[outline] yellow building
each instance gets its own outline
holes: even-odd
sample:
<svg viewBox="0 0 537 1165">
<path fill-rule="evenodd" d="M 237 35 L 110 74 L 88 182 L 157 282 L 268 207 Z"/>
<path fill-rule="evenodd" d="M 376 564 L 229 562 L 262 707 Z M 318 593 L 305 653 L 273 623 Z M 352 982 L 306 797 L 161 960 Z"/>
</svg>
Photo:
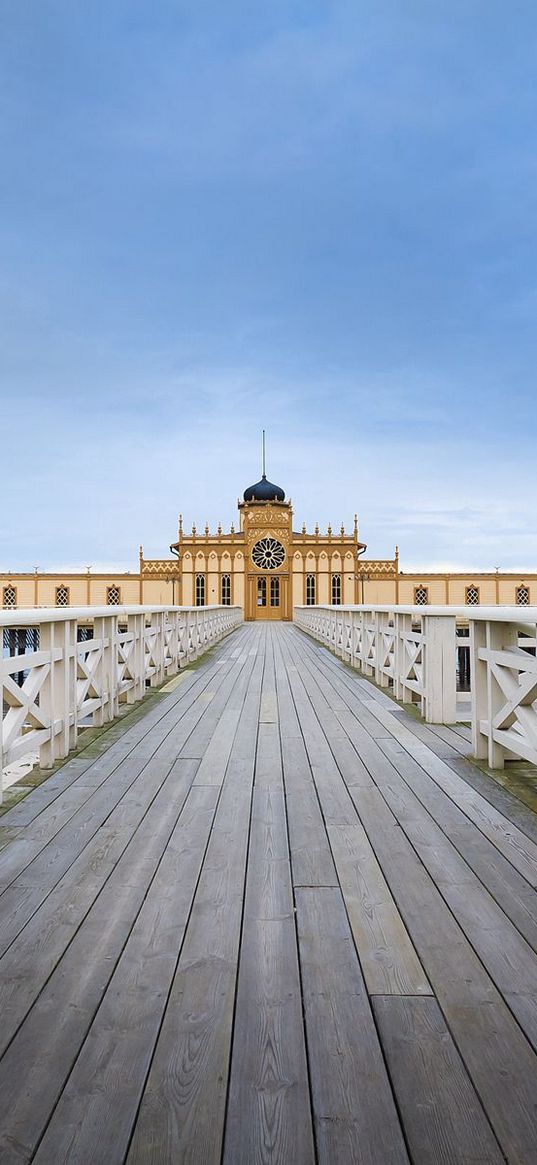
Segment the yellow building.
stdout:
<svg viewBox="0 0 537 1165">
<path fill-rule="evenodd" d="M 359 541 L 356 516 L 352 532 L 347 534 L 343 526 L 336 532 L 329 526 L 326 532 L 293 529 L 293 509 L 282 488 L 269 482 L 264 473 L 260 481 L 247 489 L 238 505 L 239 520 L 237 529 L 198 532 L 195 526 L 185 535 L 180 517 L 177 541 L 170 546 L 173 557 L 160 560 L 145 559 L 141 546 L 138 571 L 114 574 L 82 573 L 61 575 L 41 572 L 0 574 L 2 607 L 113 605 L 122 604 L 241 605 L 246 619 L 291 619 L 294 604 L 378 604 L 529 605 L 537 602 L 537 575 L 500 572 L 471 573 L 402 572 L 397 547 L 393 559 L 365 560 L 366 543 Z"/>
</svg>

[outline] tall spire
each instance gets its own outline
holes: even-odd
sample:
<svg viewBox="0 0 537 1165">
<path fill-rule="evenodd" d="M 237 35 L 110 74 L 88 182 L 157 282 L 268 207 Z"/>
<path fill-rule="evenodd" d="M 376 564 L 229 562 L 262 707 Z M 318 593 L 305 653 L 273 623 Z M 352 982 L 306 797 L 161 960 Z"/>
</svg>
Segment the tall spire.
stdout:
<svg viewBox="0 0 537 1165">
<path fill-rule="evenodd" d="M 265 435 L 265 428 L 262 431 L 262 476 L 264 480 L 266 477 L 266 458 Z"/>
</svg>

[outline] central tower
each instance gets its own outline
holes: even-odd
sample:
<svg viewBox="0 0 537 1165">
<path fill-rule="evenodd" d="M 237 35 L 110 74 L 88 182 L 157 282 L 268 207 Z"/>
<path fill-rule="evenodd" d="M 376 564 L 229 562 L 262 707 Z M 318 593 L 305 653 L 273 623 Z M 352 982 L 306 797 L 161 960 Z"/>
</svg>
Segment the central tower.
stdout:
<svg viewBox="0 0 537 1165">
<path fill-rule="evenodd" d="M 292 503 L 285 501 L 285 493 L 282 488 L 268 481 L 264 472 L 261 480 L 244 490 L 243 501 L 239 502 L 240 524 L 244 539 L 245 607 L 245 620 L 257 619 L 290 620 L 292 615 Z"/>
</svg>

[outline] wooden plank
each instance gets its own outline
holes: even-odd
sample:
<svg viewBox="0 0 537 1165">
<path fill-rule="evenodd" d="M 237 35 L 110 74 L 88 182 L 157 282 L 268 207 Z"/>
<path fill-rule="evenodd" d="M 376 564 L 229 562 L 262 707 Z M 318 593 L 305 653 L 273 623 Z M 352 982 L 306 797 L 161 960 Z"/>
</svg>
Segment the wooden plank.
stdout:
<svg viewBox="0 0 537 1165">
<path fill-rule="evenodd" d="M 296 895 L 299 944 L 317 1151 L 318 1165 L 347 1165 L 351 1162 L 367 1161 L 371 1165 L 409 1161 L 377 1033 L 340 891 L 328 888 L 298 889 Z"/>
<path fill-rule="evenodd" d="M 33 1128 L 35 1140 L 39 1136 L 72 1064 L 73 1052 L 81 1043 L 139 909 L 197 768 L 197 761 L 179 761 L 171 769 L 168 785 L 156 799 L 104 889 L 2 1061 L 10 1070 L 10 1085 L 18 1079 L 12 1065 L 28 1068 L 31 1045 L 37 1043 L 42 1050 L 42 1057 L 35 1062 L 34 1093 L 18 1081 L 18 1091 L 3 1088 L 3 1096 L 8 1098 L 10 1121 L 20 1118 L 18 1129 L 25 1128 L 27 1138 Z M 193 795 L 191 806 L 201 797 L 212 803 L 211 820 L 218 789 L 198 790 Z M 62 1008 L 61 1020 L 51 1031 L 51 1017 L 59 1003 Z M 183 822 L 187 834 L 192 821 L 191 809 L 185 808 Z M 186 784 L 182 794 L 181 777 Z"/>
<path fill-rule="evenodd" d="M 128 751 L 142 740 L 176 703 L 176 697 L 167 700 L 157 691 L 148 693 L 145 700 L 122 717 L 120 721 L 111 725 L 85 749 L 69 760 L 37 789 L 3 816 L 3 822 L 26 826 L 32 823 L 52 801 L 62 797 L 65 791 L 75 781 L 82 787 L 90 787 L 93 783 L 90 776 L 96 762 L 106 754 L 110 761 L 124 756 L 124 748 Z M 208 683 L 208 676 L 216 675 L 225 664 L 224 645 L 220 644 L 200 661 L 196 670 L 184 671 L 185 681 L 181 695 L 183 700 L 190 689 Z M 245 628 L 240 628 L 234 634 L 234 642 L 239 642 L 245 634 Z"/>
<path fill-rule="evenodd" d="M 508 1003 L 532 1045 L 537 1047 L 537 964 L 534 953 L 446 836 L 405 783 L 391 764 L 387 765 L 378 745 L 386 746 L 387 741 L 368 741 L 368 762 L 385 799 L 436 884 L 442 887 L 442 893 L 459 924 L 490 974 L 492 980 Z M 359 811 L 368 803 L 371 820 L 376 815 L 381 819 L 384 806 L 378 790 L 350 789 Z M 364 728 L 356 729 L 353 713 L 348 710 L 337 718 L 347 724 L 364 752 Z M 331 703 L 330 687 L 318 678 L 327 702 Z M 468 827 L 483 844 L 488 843 L 468 821 Z M 526 883 L 528 895 L 532 892 Z"/>
<path fill-rule="evenodd" d="M 493 807 L 481 794 L 477 793 L 442 760 L 432 754 L 426 745 L 416 739 L 410 731 L 395 718 L 391 717 L 393 735 L 425 769 L 436 782 L 495 845 L 531 885 L 537 886 L 537 845 Z M 376 709 L 374 714 L 382 718 L 386 715 L 383 709 Z"/>
<path fill-rule="evenodd" d="M 308 697 L 312 688 L 308 671 L 304 668 L 288 674 L 321 804 L 335 864 L 369 993 L 423 994 L 432 992 L 430 986 L 359 816 L 356 812 L 333 756 L 319 719 L 320 709 L 315 710 Z M 333 715 L 327 706 L 323 711 L 323 727 L 327 731 Z"/>
<path fill-rule="evenodd" d="M 380 706 L 371 706 L 375 717 L 390 730 L 391 734 L 425 770 L 429 775 L 482 831 L 505 856 L 533 886 L 537 885 L 537 845 L 483 797 L 456 774 L 455 757 L 449 765 L 439 758 L 402 723 L 401 717 L 390 713 Z M 363 707 L 353 703 L 351 695 L 349 705 L 352 711 L 347 713 L 345 722 L 348 732 L 352 730 L 352 717 L 358 719 L 363 728 L 368 732 L 368 723 L 364 716 Z"/>
<path fill-rule="evenodd" d="M 280 725 L 283 782 L 286 796 L 287 816 L 293 885 L 334 886 L 338 885 L 337 876 L 304 742 L 293 702 L 277 636 L 274 645 L 275 678 L 278 714 Z"/>
<path fill-rule="evenodd" d="M 405 797 L 405 783 L 418 796 L 421 803 L 454 844 L 459 852 L 533 948 L 537 946 L 537 898 L 534 890 L 488 839 L 478 831 L 464 813 L 394 738 L 371 741 L 361 720 L 362 705 L 349 692 L 346 714 L 337 716 L 345 725 L 355 747 L 360 750 L 399 821 L 404 817 L 408 823 L 411 812 L 414 830 L 413 843 L 419 838 L 431 860 L 436 860 L 435 868 L 428 866 L 438 885 L 447 880 L 448 871 L 452 868 L 451 881 L 472 883 L 471 875 L 441 842 L 442 855 L 439 859 L 434 833 L 424 838 L 415 819 L 425 820 L 412 800 Z M 343 680 L 332 667 L 330 681 L 324 680 L 318 668 L 315 677 L 327 701 L 331 703 L 331 686 L 341 689 Z M 342 772 L 348 784 L 353 781 L 352 774 Z"/>
<path fill-rule="evenodd" d="M 537 950 L 537 893 L 522 876 L 450 799 L 427 775 L 421 766 L 395 741 L 382 741 L 382 748 L 391 759 L 395 769 L 450 840 L 457 850 L 534 950 Z M 445 870 L 440 865 L 435 874 L 435 879 L 439 885 L 444 881 Z"/>
<path fill-rule="evenodd" d="M 531 1043 L 537 1048 L 537 959 L 533 951 L 441 831 L 416 803 L 408 813 L 406 804 L 399 801 L 398 812 L 392 803 L 393 799 L 386 790 L 386 805 L 380 790 L 353 790 L 361 811 L 366 811 L 370 820 L 381 819 L 388 805 L 434 882 L 440 889 L 444 900 L 499 991 L 506 1000 Z"/>
<path fill-rule="evenodd" d="M 181 756 L 204 759 L 209 746 L 212 742 L 215 730 L 223 711 L 241 707 L 244 691 L 244 684 L 251 673 L 252 657 L 250 653 L 250 640 L 248 636 L 241 643 L 237 651 L 228 662 L 225 674 L 203 690 L 197 699 L 205 701 L 210 705 L 203 716 L 199 718 L 192 732 L 181 748 Z"/>
<path fill-rule="evenodd" d="M 338 885 L 338 880 L 325 827 L 316 793 L 313 787 L 305 793 L 287 793 L 286 800 L 293 886 L 304 886 L 333 887 Z M 286 779 L 286 770 L 284 766 L 284 782 Z"/>
<path fill-rule="evenodd" d="M 90 1029 L 34 1158 L 36 1165 L 52 1162 L 68 1165 L 85 1165 L 90 1160 L 96 1165 L 121 1165 L 125 1157 L 181 947 L 191 905 L 215 813 L 217 789 L 192 787 L 188 801 L 188 813 L 181 817 L 164 852 L 160 864 Z"/>
<path fill-rule="evenodd" d="M 59 796 L 26 828 L 16 842 L 0 855 L 0 889 L 5 890 L 59 833 L 71 820 L 75 828 L 79 819 L 75 816 L 122 765 L 139 764 L 145 759 L 150 759 L 170 736 L 173 728 L 172 744 L 176 739 L 178 731 L 183 733 L 182 744 L 200 717 L 201 711 L 192 711 L 197 691 L 210 682 L 212 673 L 205 672 L 196 677 L 190 688 L 167 698 L 147 713 L 146 718 L 138 723 L 79 775 L 75 785 Z M 41 790 L 37 790 L 26 798 L 24 804 L 31 801 Z M 176 751 L 173 747 L 171 755 L 175 759 Z M 76 758 L 72 763 L 76 764 L 80 758 Z"/>
<path fill-rule="evenodd" d="M 537 843 L 537 814 L 510 789 L 498 782 L 506 777 L 505 771 L 496 770 L 494 775 L 484 771 L 470 760 L 463 758 L 456 758 L 451 763 L 451 767 L 473 788 L 492 804 L 509 820 L 515 823 L 521 831 Z"/>
<path fill-rule="evenodd" d="M 505 1160 L 435 999 L 410 997 L 375 996 L 372 1001 L 384 1052 L 395 1091 L 412 1159 L 418 1165 L 466 1165 L 470 1162 L 485 1165 L 501 1165 Z"/>
<path fill-rule="evenodd" d="M 197 762 L 180 761 L 168 771 L 152 766 L 142 786 L 132 790 L 115 812 L 38 910 L 0 961 L 0 1010 L 3 1016 L 0 1031 L 0 1054 L 4 1051 L 19 1026 L 110 878 L 113 886 L 129 876 L 132 864 L 150 867 L 151 863 L 157 861 L 165 841 L 168 820 L 175 821 L 182 809 L 197 769 Z"/>
<path fill-rule="evenodd" d="M 219 1165 L 221 1158 L 241 922 L 250 812 L 265 639 L 256 634 L 257 653 L 215 820 L 181 954 L 139 1112 L 128 1156 L 129 1165 L 160 1165 L 164 1162 Z"/>
<path fill-rule="evenodd" d="M 537 1089 L 537 1059 L 521 1030 L 457 923 L 451 912 L 382 798 L 372 790 L 356 787 L 354 797 L 359 803 L 360 815 L 405 924 L 411 936 L 463 1059 L 503 1150 L 510 1159 L 528 1163 L 533 1161 L 537 1139 L 537 1123 L 534 1100 Z M 390 716 L 394 736 L 403 730 L 395 716 Z M 385 716 L 385 709 L 375 705 L 375 716 Z M 444 765 L 438 758 L 432 758 L 436 765 Z"/>
<path fill-rule="evenodd" d="M 42 990 L 0 1062 L 0 1154 L 3 1162 L 29 1160 L 46 1126 L 103 996 L 162 857 L 162 853 L 178 820 L 186 834 L 199 817 L 208 816 L 212 819 L 217 794 L 211 790 L 199 790 L 179 815 L 182 799 L 174 805 L 173 797 L 163 795 L 153 814 L 147 814 L 124 855 Z"/>
<path fill-rule="evenodd" d="M 273 736 L 259 732 L 259 736 L 239 972 L 223 1161 L 224 1165 L 249 1165 L 253 1162 L 263 1163 L 314 1162 L 314 1153 L 301 992 L 280 757 L 275 753 Z M 263 687 L 274 692 L 273 659 L 268 650 Z M 257 769 L 262 773 L 262 784 L 257 786 Z"/>
<path fill-rule="evenodd" d="M 386 877 L 394 893 L 404 922 L 411 935 L 457 1046 L 502 1148 L 508 1158 L 529 1164 L 533 1161 L 537 1139 L 537 1120 L 534 1100 L 537 1093 L 537 1060 L 522 1032 L 436 887 L 401 830 L 393 828 L 393 817 L 380 795 L 373 801 L 371 791 L 359 789 L 360 813 Z"/>
<path fill-rule="evenodd" d="M 327 1162 L 406 1160 L 401 1133 L 341 894 L 337 886 L 300 888 L 300 877 L 342 879 L 349 906 L 356 895 L 364 948 L 386 943 L 397 961 L 392 988 L 411 951 L 415 971 L 438 998 L 374 997 L 375 1017 L 413 1161 L 501 1160 L 491 1127 L 506 1159 L 533 1165 L 537 1140 L 537 1059 L 521 1029 L 535 1033 L 535 958 L 506 919 L 508 908 L 533 935 L 535 893 L 525 878 L 398 739 L 406 713 L 379 720 L 388 706 L 330 656 L 330 667 L 293 628 L 271 625 L 243 628 L 239 647 L 181 705 L 180 684 L 166 717 L 154 717 L 130 755 L 146 762 L 126 792 L 77 853 L 77 821 L 63 833 L 71 863 L 54 889 L 57 869 L 53 845 L 47 894 L 0 964 L 2 1036 L 9 1045 L 0 1063 L 0 1156 L 7 1164 L 36 1161 L 160 1163 Z M 207 779 L 187 793 L 199 761 L 171 763 L 191 742 L 203 743 Z M 110 761 L 107 752 L 77 777 L 92 793 Z M 113 752 L 111 773 L 101 782 L 112 804 L 120 754 Z M 65 793 L 64 826 L 76 813 L 75 780 Z M 313 1112 L 308 1084 L 303 1008 L 306 1016 Z M 442 763 L 411 731 L 412 742 Z M 296 921 L 300 929 L 301 976 L 297 953 Z M 387 933 L 382 933 L 384 901 L 388 903 Z M 367 909 L 374 915 L 375 938 L 368 928 Z M 448 767 L 466 764 L 455 752 Z M 379 985 L 387 972 L 375 968 Z"/>
<path fill-rule="evenodd" d="M 389 741 L 368 742 L 368 760 L 378 786 L 399 823 L 405 831 L 436 884 L 442 886 L 442 892 L 459 923 L 489 972 L 495 984 L 505 997 L 509 994 L 510 1006 L 528 1037 L 535 1046 L 537 1042 L 537 1008 L 531 1001 L 532 984 L 536 982 L 537 968 L 534 954 L 508 918 L 418 799 L 401 779 L 397 770 L 390 762 L 389 766 L 379 748 L 387 749 Z M 508 871 L 525 889 L 526 915 L 519 909 L 531 937 L 537 939 L 537 897 L 516 871 L 508 867 Z M 504 867 L 508 865 L 498 852 L 461 813 L 470 834 L 465 847 L 470 853 L 481 844 L 491 850 Z M 503 879 L 499 870 L 496 881 L 500 896 L 504 897 L 508 880 L 503 869 Z M 345 715 L 339 717 L 353 729 L 354 715 L 348 709 Z M 357 742 L 364 752 L 364 730 L 362 726 Z M 447 799 L 434 783 L 429 781 L 438 796 Z M 323 683 L 325 697 L 330 703 L 330 692 Z M 351 789 L 355 802 L 359 800 L 356 790 Z M 392 751 L 394 765 L 398 763 Z"/>
<path fill-rule="evenodd" d="M 0 901 L 2 910 L 0 921 L 0 953 L 4 952 L 31 916 L 97 832 L 148 763 L 147 756 L 152 754 L 153 763 L 174 759 L 195 725 L 204 714 L 205 709 L 190 702 L 184 712 L 182 698 L 178 697 L 168 715 L 151 731 L 153 745 L 144 747 L 141 758 L 139 746 L 114 769 L 92 795 L 88 796 L 82 807 L 76 811 L 62 828 L 57 830 L 46 846 L 41 847 L 42 837 L 39 838 L 39 853 L 19 877 L 11 882 Z M 222 682 L 225 698 L 229 697 L 235 678 L 242 668 L 240 662 L 233 665 Z M 175 715 L 175 722 L 169 719 Z"/>
</svg>

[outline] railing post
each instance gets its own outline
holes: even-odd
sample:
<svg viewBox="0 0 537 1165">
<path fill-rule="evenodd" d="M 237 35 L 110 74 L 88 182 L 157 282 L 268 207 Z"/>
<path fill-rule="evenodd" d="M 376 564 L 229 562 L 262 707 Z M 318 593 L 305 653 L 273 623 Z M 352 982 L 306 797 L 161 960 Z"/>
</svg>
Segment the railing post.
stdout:
<svg viewBox="0 0 537 1165">
<path fill-rule="evenodd" d="M 170 671 L 176 674 L 179 670 L 179 627 L 178 614 L 175 610 L 167 613 L 168 624 L 170 628 L 169 649 L 171 663 L 170 664 Z"/>
<path fill-rule="evenodd" d="M 153 661 L 155 669 L 150 681 L 150 685 L 152 688 L 160 686 L 164 681 L 165 677 L 164 656 L 164 633 L 163 612 L 154 612 L 151 617 L 151 628 L 154 632 L 153 651 Z"/>
<path fill-rule="evenodd" d="M 516 625 L 507 622 L 481 621 L 470 619 L 470 638 L 472 689 L 472 739 L 474 754 L 477 758 L 486 759 L 490 768 L 503 769 L 506 758 L 515 755 L 505 748 L 494 739 L 494 722 L 497 715 L 505 704 L 506 698 L 495 678 L 489 657 L 489 652 L 518 651 L 518 630 Z"/>
<path fill-rule="evenodd" d="M 375 672 L 375 678 L 380 687 L 388 688 L 389 684 L 389 674 L 387 674 L 385 664 L 386 649 L 385 636 L 392 635 L 392 630 L 390 626 L 390 613 L 384 612 L 376 612 L 376 649 Z"/>
<path fill-rule="evenodd" d="M 478 759 L 487 759 L 489 747 L 488 732 L 482 729 L 488 719 L 488 679 L 487 674 L 488 668 L 486 660 L 481 659 L 479 653 L 481 648 L 485 648 L 487 643 L 487 623 L 480 620 L 470 620 L 470 663 L 471 685 L 472 745 L 473 755 Z"/>
<path fill-rule="evenodd" d="M 404 621 L 406 616 L 400 613 L 396 613 L 394 619 L 394 687 L 393 692 L 397 701 L 404 701 L 403 669 L 404 663 L 404 646 L 403 633 L 405 625 Z"/>
<path fill-rule="evenodd" d="M 93 713 L 93 723 L 96 727 L 100 727 L 109 722 L 114 718 L 115 693 L 117 697 L 117 615 L 107 615 L 94 618 L 93 625 L 93 639 L 100 643 L 100 658 L 96 668 L 95 675 L 99 693 L 100 705 Z"/>
<path fill-rule="evenodd" d="M 425 638 L 425 652 L 424 665 L 425 675 L 424 694 L 426 722 L 453 724 L 456 720 L 456 620 L 454 616 L 436 616 L 423 614 L 423 630 Z"/>
<path fill-rule="evenodd" d="M 132 704 L 143 698 L 145 691 L 145 616 L 138 614 L 128 614 L 127 623 L 128 632 L 133 636 L 132 653 L 132 667 L 131 672 L 134 685 L 127 691 L 127 703 Z"/>
<path fill-rule="evenodd" d="M 67 619 L 56 622 L 48 622 L 40 625 L 40 649 L 49 653 L 50 659 L 47 675 L 41 688 L 39 700 L 40 710 L 50 724 L 50 737 L 39 748 L 39 762 L 42 769 L 52 768 L 56 760 L 65 757 L 76 742 L 77 720 L 76 695 L 76 621 Z"/>
<path fill-rule="evenodd" d="M 363 674 L 368 677 L 373 676 L 375 669 L 375 644 L 376 630 L 375 613 L 371 610 L 363 611 L 362 666 Z"/>
<path fill-rule="evenodd" d="M 179 669 L 188 664 L 188 657 L 189 645 L 188 641 L 189 633 L 189 626 L 188 622 L 189 616 L 189 612 L 177 613 L 178 623 L 178 655 Z"/>
</svg>

